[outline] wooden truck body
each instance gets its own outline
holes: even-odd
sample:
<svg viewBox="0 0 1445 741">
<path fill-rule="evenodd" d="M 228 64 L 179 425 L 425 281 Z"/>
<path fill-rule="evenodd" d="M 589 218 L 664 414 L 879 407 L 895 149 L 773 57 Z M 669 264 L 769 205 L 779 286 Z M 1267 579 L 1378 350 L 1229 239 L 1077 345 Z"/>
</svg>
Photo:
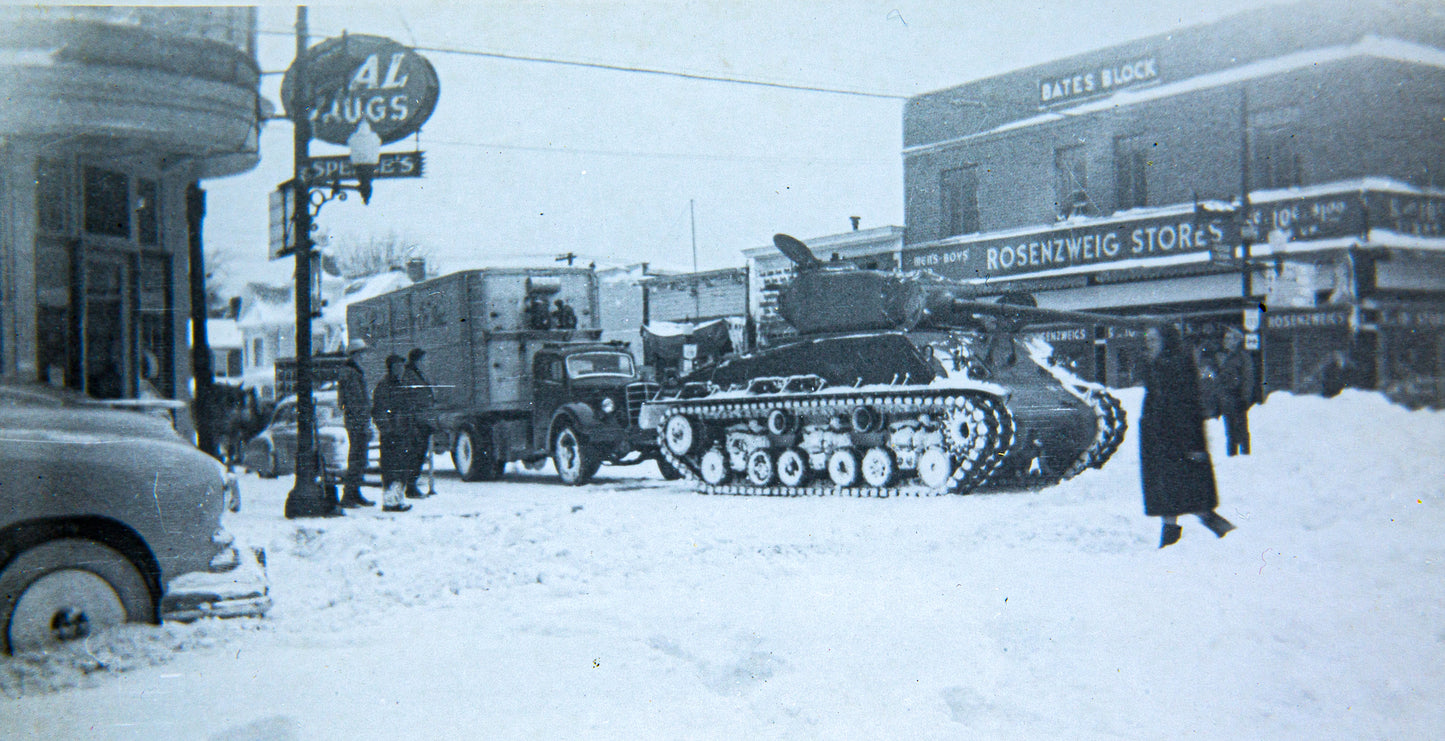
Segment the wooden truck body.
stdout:
<svg viewBox="0 0 1445 741">
<path fill-rule="evenodd" d="M 405 357 L 415 348 L 426 352 L 419 366 L 434 392 L 434 444 L 446 443 L 464 480 L 496 479 L 508 460 L 537 465 L 551 456 L 567 483 L 584 483 L 602 462 L 636 462 L 656 455 L 655 433 L 639 429 L 636 423 L 642 402 L 656 393 L 656 384 L 642 382 L 624 343 L 600 343 L 596 272 L 579 268 L 491 269 L 461 271 L 348 305 L 348 336 L 365 340 L 369 347 L 360 360 L 370 388 L 386 375 L 385 361 L 390 354 Z M 570 308 L 572 322 L 548 311 L 560 303 Z M 545 326 L 559 318 L 567 328 Z"/>
</svg>

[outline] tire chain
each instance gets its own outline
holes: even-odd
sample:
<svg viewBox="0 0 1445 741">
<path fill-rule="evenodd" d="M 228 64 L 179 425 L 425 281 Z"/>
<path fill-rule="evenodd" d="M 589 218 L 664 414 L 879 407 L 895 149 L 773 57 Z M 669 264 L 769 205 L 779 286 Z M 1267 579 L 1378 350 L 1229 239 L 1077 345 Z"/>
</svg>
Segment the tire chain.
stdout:
<svg viewBox="0 0 1445 741">
<path fill-rule="evenodd" d="M 864 395 L 793 396 L 762 401 L 753 399 L 699 400 L 671 405 L 658 429 L 659 447 L 664 457 L 703 493 L 718 494 L 776 496 L 829 495 L 861 497 L 932 496 L 956 493 L 965 495 L 983 483 L 1002 463 L 1015 442 L 1016 425 L 1004 402 L 990 395 L 974 392 L 934 391 L 922 393 L 896 393 L 882 396 Z M 944 438 L 954 469 L 943 486 L 934 489 L 919 484 L 889 487 L 818 485 L 791 487 L 778 484 L 761 487 L 743 481 L 709 484 L 702 480 L 697 463 L 674 454 L 664 438 L 668 420 L 683 414 L 692 426 L 694 438 L 691 457 L 701 460 L 701 454 L 717 443 L 717 430 L 706 429 L 719 419 L 729 425 L 752 420 L 764 422 L 769 412 L 779 408 L 794 414 L 844 414 L 862 405 L 869 405 L 883 414 L 936 415 L 945 424 Z M 947 428 L 957 415 L 967 415 L 971 421 L 969 437 L 950 435 Z M 827 475 L 813 470 L 814 477 Z"/>
</svg>

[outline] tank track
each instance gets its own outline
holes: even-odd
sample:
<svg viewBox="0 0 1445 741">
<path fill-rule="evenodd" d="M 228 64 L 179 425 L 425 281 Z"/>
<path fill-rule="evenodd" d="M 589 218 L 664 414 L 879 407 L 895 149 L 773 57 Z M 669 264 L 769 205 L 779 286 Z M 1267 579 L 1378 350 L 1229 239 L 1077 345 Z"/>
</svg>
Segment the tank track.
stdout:
<svg viewBox="0 0 1445 741">
<path fill-rule="evenodd" d="M 1116 398 L 1104 391 L 1093 391 L 1081 397 L 1094 411 L 1097 422 L 1097 428 L 1095 440 L 1064 473 L 1062 479 L 1069 479 L 1090 468 L 1101 468 L 1113 454 L 1121 443 L 1127 428 L 1126 412 Z"/>
<path fill-rule="evenodd" d="M 829 495 L 864 497 L 923 496 L 969 493 L 988 480 L 1014 445 L 1016 428 L 1012 415 L 1001 399 L 981 390 L 923 389 L 917 391 L 833 393 L 787 393 L 742 397 L 668 400 L 659 431 L 659 447 L 666 460 L 705 493 L 774 496 Z"/>
</svg>

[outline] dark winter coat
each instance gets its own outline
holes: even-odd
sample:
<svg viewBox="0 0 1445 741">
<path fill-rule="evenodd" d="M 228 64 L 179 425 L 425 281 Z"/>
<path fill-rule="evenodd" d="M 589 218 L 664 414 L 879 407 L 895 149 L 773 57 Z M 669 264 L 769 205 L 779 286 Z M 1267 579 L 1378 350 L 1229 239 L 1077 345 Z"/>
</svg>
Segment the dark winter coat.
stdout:
<svg viewBox="0 0 1445 741">
<path fill-rule="evenodd" d="M 367 430 L 371 414 L 371 409 L 362 369 L 353 359 L 348 359 L 338 372 L 338 399 L 344 414 L 344 424 L 348 430 Z"/>
<path fill-rule="evenodd" d="M 417 366 L 411 363 L 406 363 L 402 377 L 402 384 L 405 388 L 406 405 L 420 424 L 429 425 L 435 404 L 435 395 L 428 381 Z"/>
<path fill-rule="evenodd" d="M 398 377 L 388 374 L 377 385 L 372 397 L 372 416 L 380 436 L 380 451 L 384 482 L 404 480 L 406 473 L 411 468 L 412 452 L 416 436 L 414 415 L 409 408 L 407 396 L 408 392 Z"/>
<path fill-rule="evenodd" d="M 1145 372 L 1146 391 L 1139 426 L 1141 476 L 1145 511 L 1148 516 L 1168 516 L 1210 511 L 1217 507 L 1218 502 L 1213 471 L 1206 447 L 1196 368 L 1188 353 L 1167 345 L 1160 358 L 1149 363 Z"/>
<path fill-rule="evenodd" d="M 1254 380 L 1254 366 L 1251 358 L 1241 347 L 1231 351 L 1221 351 L 1215 356 L 1216 378 L 1214 386 L 1216 398 L 1216 408 L 1221 415 L 1237 414 L 1248 408 L 1253 400 Z"/>
</svg>

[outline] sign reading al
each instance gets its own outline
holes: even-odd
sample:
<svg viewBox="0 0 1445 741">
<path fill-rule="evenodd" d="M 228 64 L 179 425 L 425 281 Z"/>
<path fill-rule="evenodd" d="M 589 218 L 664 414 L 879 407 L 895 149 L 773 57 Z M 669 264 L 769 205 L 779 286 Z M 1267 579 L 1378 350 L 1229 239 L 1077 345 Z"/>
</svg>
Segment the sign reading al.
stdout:
<svg viewBox="0 0 1445 741">
<path fill-rule="evenodd" d="M 294 118 L 300 111 L 311 121 L 313 138 L 343 146 L 364 118 L 385 144 L 397 141 L 420 129 L 433 112 L 439 93 L 439 83 L 434 69 L 429 61 L 414 51 L 387 38 L 367 35 L 345 35 L 322 42 L 311 48 L 287 70 L 282 83 L 282 99 L 289 115 Z"/>
</svg>

